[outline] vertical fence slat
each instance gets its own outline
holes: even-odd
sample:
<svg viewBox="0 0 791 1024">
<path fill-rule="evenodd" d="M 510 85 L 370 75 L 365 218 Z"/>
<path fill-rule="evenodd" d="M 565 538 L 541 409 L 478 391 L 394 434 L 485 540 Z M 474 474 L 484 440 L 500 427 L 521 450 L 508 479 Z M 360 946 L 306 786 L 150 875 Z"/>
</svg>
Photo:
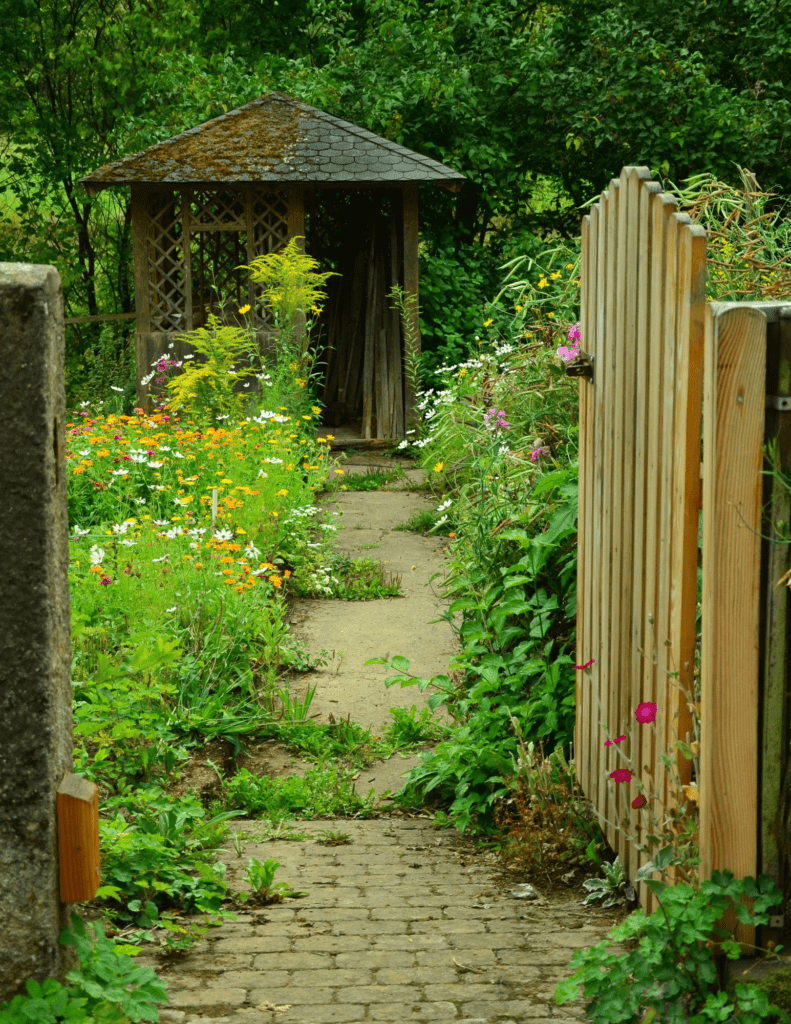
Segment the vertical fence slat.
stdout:
<svg viewBox="0 0 791 1024">
<path fill-rule="evenodd" d="M 579 407 L 578 510 L 578 545 L 576 664 L 581 666 L 587 660 L 583 645 L 590 636 L 590 605 L 588 600 L 590 535 L 586 526 L 579 528 L 587 518 L 590 504 L 590 462 L 587 457 L 586 440 L 589 435 L 589 410 L 590 388 L 583 379 L 580 385 Z M 589 214 L 582 219 L 581 232 L 580 293 L 580 347 L 589 352 L 593 333 L 590 323 L 590 310 L 595 307 L 595 298 L 591 290 L 591 270 L 595 264 L 591 257 L 591 247 L 595 245 L 595 232 Z M 578 669 L 575 678 L 575 704 L 577 711 L 575 720 L 574 753 L 575 770 L 578 776 L 584 759 L 577 755 L 588 747 L 588 740 L 583 736 L 586 726 L 586 710 L 589 706 L 586 673 Z"/>
<path fill-rule="evenodd" d="M 623 434 L 621 452 L 622 480 L 618 491 L 622 500 L 620 523 L 622 546 L 619 572 L 621 616 L 618 634 L 620 648 L 619 669 L 619 697 L 621 709 L 617 729 L 620 736 L 631 715 L 631 645 L 633 606 L 633 583 L 631 571 L 635 557 L 633 521 L 635 489 L 635 421 L 637 398 L 637 362 L 636 343 L 637 321 L 637 281 L 641 271 L 639 259 L 640 182 L 651 175 L 647 168 L 625 167 L 621 175 L 621 193 L 624 206 L 618 232 L 623 245 L 619 247 L 619 276 L 623 294 L 619 298 L 619 314 L 622 324 L 622 351 L 623 377 L 619 381 L 623 422 Z M 635 851 L 628 838 L 630 821 L 631 786 L 616 785 L 620 820 L 626 830 L 621 833 L 624 871 L 633 875 Z M 624 756 L 618 765 L 623 768 L 627 762 L 625 757 L 634 752 L 633 746 L 622 743 L 618 746 Z"/>
<path fill-rule="evenodd" d="M 651 283 L 654 270 L 653 247 L 653 198 L 660 189 L 658 182 L 644 181 L 639 192 L 639 226 L 636 293 L 636 371 L 635 380 L 636 398 L 635 421 L 635 493 L 633 580 L 633 611 L 631 629 L 631 708 L 635 709 L 642 699 L 643 662 L 640 650 L 643 646 L 643 630 L 646 619 L 646 587 L 648 583 L 648 548 L 651 535 L 648 524 L 650 513 L 655 511 L 655 503 L 648 487 L 651 445 L 655 454 L 655 441 L 649 431 L 652 378 L 651 371 Z M 650 736 L 642 730 L 633 732 L 631 751 L 638 778 L 642 779 L 646 753 L 646 739 L 650 758 Z M 632 833 L 641 844 L 646 842 L 640 811 L 632 810 L 630 816 Z M 641 854 L 635 858 L 633 876 L 648 858 Z"/>
<path fill-rule="evenodd" d="M 608 191 L 608 207 L 605 228 L 607 236 L 607 257 L 604 296 L 604 331 L 602 340 L 603 354 L 600 387 L 602 402 L 603 445 L 598 449 L 603 466 L 602 537 L 601 552 L 601 633 L 600 652 L 602 660 L 600 679 L 604 680 L 607 693 L 605 711 L 607 728 L 610 733 L 617 728 L 618 703 L 616 689 L 612 685 L 614 666 L 614 641 L 611 623 L 613 582 L 612 554 L 613 540 L 613 512 L 612 499 L 613 489 L 614 407 L 616 396 L 614 385 L 615 358 L 616 282 L 618 224 L 620 203 L 619 182 L 612 179 Z M 608 841 L 614 850 L 618 851 L 618 835 L 610 823 L 616 821 L 617 811 L 614 802 L 614 792 L 605 779 L 615 766 L 612 746 L 605 749 L 605 774 L 600 773 L 599 784 L 604 790 L 599 806 L 603 809 L 607 822 Z M 598 746 L 605 738 L 600 734 Z"/>
<path fill-rule="evenodd" d="M 606 679 L 604 664 L 606 653 L 602 648 L 604 625 L 602 618 L 602 571 L 606 563 L 603 559 L 602 550 L 604 539 L 603 507 L 605 488 L 602 454 L 604 447 L 604 391 L 602 381 L 606 365 L 604 302 L 606 283 L 608 235 L 607 222 L 609 199 L 607 193 L 602 193 L 598 209 L 598 230 L 596 264 L 597 302 L 595 313 L 595 332 L 597 373 L 592 404 L 594 413 L 593 508 L 593 545 L 591 578 L 595 602 L 592 611 L 591 647 L 587 660 L 595 658 L 590 677 L 591 695 L 599 696 Z M 601 809 L 606 789 L 602 770 L 604 750 L 599 741 L 601 736 L 599 703 L 593 701 L 590 708 L 590 732 L 592 739 L 587 755 L 590 783 L 589 796 L 597 811 Z"/>
<path fill-rule="evenodd" d="M 680 673 L 674 681 L 667 678 L 668 748 L 678 739 L 690 741 L 692 728 L 692 717 L 684 689 L 694 698 L 694 663 L 697 586 L 698 514 L 699 509 L 703 347 L 705 303 L 705 230 L 693 224 L 688 216 L 676 214 L 678 225 L 678 288 L 676 334 L 676 416 L 674 428 L 676 458 L 673 497 L 673 561 L 671 567 L 670 633 L 673 670 Z M 681 804 L 693 811 L 666 771 L 666 810 Z M 692 764 L 679 751 L 670 749 L 682 785 L 690 785 Z M 670 879 L 676 878 L 671 868 Z"/>
<path fill-rule="evenodd" d="M 707 315 L 705 379 L 706 430 L 704 435 L 703 568 L 701 679 L 700 879 L 710 878 L 713 870 L 731 870 L 736 878 L 757 875 L 758 651 L 759 647 L 760 539 L 766 359 L 766 318 L 758 311 L 738 307 L 718 313 L 717 305 Z M 739 942 L 754 943 L 754 927 L 738 923 L 731 907 L 717 925 L 734 931 Z"/>
</svg>

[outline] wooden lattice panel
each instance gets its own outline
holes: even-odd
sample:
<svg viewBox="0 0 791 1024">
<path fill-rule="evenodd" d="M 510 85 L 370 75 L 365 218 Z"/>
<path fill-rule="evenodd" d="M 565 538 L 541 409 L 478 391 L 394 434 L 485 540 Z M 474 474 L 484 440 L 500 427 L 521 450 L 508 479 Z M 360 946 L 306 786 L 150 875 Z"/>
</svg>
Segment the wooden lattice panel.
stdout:
<svg viewBox="0 0 791 1024">
<path fill-rule="evenodd" d="M 270 328 L 272 318 L 264 306 L 262 288 L 253 284 L 245 267 L 257 256 L 279 251 L 287 244 L 289 236 L 288 204 L 284 196 L 274 193 L 263 193 L 253 186 L 219 188 L 153 189 L 146 197 L 148 303 L 150 308 L 150 330 L 159 334 L 189 330 L 205 324 L 207 307 L 228 321 L 233 323 L 238 308 L 248 303 L 251 307 L 250 316 L 255 330 Z"/>
<path fill-rule="evenodd" d="M 182 207 L 182 197 L 176 192 L 155 192 L 150 196 L 147 210 L 148 218 L 149 299 L 152 331 L 177 331 L 186 329 L 186 299 Z"/>
</svg>

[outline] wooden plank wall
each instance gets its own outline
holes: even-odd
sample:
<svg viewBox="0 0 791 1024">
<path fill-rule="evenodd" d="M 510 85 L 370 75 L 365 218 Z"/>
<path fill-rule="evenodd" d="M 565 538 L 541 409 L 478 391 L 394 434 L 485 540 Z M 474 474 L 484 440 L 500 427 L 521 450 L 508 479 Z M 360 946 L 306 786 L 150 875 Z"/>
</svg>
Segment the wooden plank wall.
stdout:
<svg viewBox="0 0 791 1024">
<path fill-rule="evenodd" d="M 649 858 L 626 840 L 624 829 L 645 844 L 646 807 L 639 811 L 631 806 L 641 780 L 657 818 L 676 801 L 675 789 L 659 755 L 691 729 L 691 716 L 684 697 L 666 674 L 681 669 L 680 683 L 691 690 L 694 660 L 703 340 L 705 300 L 705 232 L 677 213 L 675 201 L 650 180 L 648 168 L 626 167 L 583 221 L 581 348 L 593 355 L 593 381 L 581 383 L 579 559 L 577 649 L 578 670 L 575 760 L 580 785 L 599 815 L 601 826 L 630 879 Z M 638 724 L 634 710 L 644 701 L 657 705 L 655 725 Z M 631 757 L 635 777 L 628 783 L 614 783 L 609 774 L 628 765 L 623 755 Z M 649 888 L 637 887 L 642 908 L 650 915 L 657 905 Z M 679 752 L 675 761 L 683 784 L 691 780 L 691 765 Z M 604 722 L 612 739 L 626 734 L 627 740 L 607 746 Z"/>
<path fill-rule="evenodd" d="M 324 396 L 329 425 L 339 425 L 355 417 L 362 410 L 361 436 L 366 439 L 404 437 L 404 411 L 403 352 L 400 317 L 387 298 L 393 283 L 401 283 L 402 247 L 400 243 L 402 214 L 401 189 L 372 191 L 368 201 L 357 199 L 355 225 L 363 225 L 345 239 L 338 254 L 341 277 L 330 278 L 327 289 L 326 328 L 322 341 L 323 359 L 326 364 Z M 382 216 L 382 201 L 385 196 L 389 202 L 388 217 Z"/>
</svg>

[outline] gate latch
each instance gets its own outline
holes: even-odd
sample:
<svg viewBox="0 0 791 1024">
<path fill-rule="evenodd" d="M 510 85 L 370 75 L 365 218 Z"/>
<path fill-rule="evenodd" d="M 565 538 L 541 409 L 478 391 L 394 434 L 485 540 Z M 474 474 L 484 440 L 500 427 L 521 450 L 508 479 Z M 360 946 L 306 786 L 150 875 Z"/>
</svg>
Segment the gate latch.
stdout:
<svg viewBox="0 0 791 1024">
<path fill-rule="evenodd" d="M 593 380 L 593 370 L 594 356 L 580 349 L 575 359 L 567 365 L 565 369 L 566 375 L 573 377 L 586 377 L 592 384 Z"/>
</svg>

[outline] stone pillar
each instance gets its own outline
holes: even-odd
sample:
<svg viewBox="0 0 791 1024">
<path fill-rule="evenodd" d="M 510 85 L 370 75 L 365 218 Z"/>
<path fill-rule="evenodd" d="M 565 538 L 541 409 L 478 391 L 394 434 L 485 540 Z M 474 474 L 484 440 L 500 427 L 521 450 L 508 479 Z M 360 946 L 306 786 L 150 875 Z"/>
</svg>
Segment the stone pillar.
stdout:
<svg viewBox="0 0 791 1024">
<path fill-rule="evenodd" d="M 59 931 L 72 908 L 60 903 L 56 792 L 65 774 L 73 769 L 68 525 L 65 459 L 65 416 L 63 299 L 60 277 L 53 266 L 0 262 L 0 580 L 0 923 L 0 1004 L 25 991 L 26 979 L 60 978 L 74 964 L 68 947 L 58 946 Z"/>
</svg>

